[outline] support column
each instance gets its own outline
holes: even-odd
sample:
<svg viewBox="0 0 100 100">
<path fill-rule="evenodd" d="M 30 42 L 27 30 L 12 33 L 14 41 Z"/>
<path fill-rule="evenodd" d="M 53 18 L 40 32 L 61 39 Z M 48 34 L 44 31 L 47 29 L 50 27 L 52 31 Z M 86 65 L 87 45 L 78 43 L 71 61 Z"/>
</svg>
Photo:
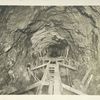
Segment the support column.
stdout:
<svg viewBox="0 0 100 100">
<path fill-rule="evenodd" d="M 53 95 L 53 81 L 50 81 L 49 85 L 48 94 Z"/>
<path fill-rule="evenodd" d="M 61 86 L 61 80 L 59 70 L 59 65 L 56 61 L 55 71 L 54 84 L 54 95 L 58 95 L 61 94 L 61 89 L 62 91 Z"/>
</svg>

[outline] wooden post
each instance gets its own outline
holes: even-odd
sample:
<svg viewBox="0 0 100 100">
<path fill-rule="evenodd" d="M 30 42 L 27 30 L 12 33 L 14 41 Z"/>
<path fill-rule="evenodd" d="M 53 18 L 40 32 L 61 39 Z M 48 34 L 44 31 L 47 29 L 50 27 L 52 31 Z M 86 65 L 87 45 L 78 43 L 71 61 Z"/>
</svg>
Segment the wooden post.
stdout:
<svg viewBox="0 0 100 100">
<path fill-rule="evenodd" d="M 66 49 L 66 53 L 65 57 L 67 58 L 68 57 L 69 49 L 70 49 L 68 45 Z"/>
<path fill-rule="evenodd" d="M 57 95 L 61 94 L 61 80 L 59 70 L 59 64 L 56 62 L 57 63 L 55 67 L 55 71 L 54 82 L 54 94 Z"/>
<path fill-rule="evenodd" d="M 53 93 L 53 81 L 50 81 L 49 85 L 48 94 L 52 95 Z"/>
</svg>

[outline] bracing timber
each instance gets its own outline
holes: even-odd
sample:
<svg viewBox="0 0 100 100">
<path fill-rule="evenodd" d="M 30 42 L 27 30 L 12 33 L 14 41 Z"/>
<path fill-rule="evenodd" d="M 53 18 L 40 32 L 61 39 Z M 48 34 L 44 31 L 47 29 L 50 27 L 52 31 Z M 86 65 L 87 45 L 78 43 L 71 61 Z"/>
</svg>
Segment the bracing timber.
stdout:
<svg viewBox="0 0 100 100">
<path fill-rule="evenodd" d="M 56 95 L 66 94 L 66 96 L 68 91 L 70 93 L 68 94 L 79 95 L 85 95 L 87 94 L 83 92 L 85 91 L 81 89 L 80 90 L 75 88 L 74 87 L 72 84 L 72 80 L 70 75 L 70 71 L 77 71 L 77 68 L 73 66 L 65 64 L 64 62 L 64 58 L 58 57 L 60 58 L 46 58 L 42 57 L 44 58 L 41 57 L 42 61 L 43 59 L 43 64 L 33 68 L 29 70 L 29 74 L 30 72 L 35 81 L 36 82 L 26 88 L 22 90 L 16 90 L 16 89 L 12 91 L 8 92 L 8 94 L 22 94 L 26 92 L 34 89 L 35 88 L 36 88 L 36 92 L 33 94 L 39 95 L 43 94 Z M 86 73 L 86 74 L 83 78 L 81 83 L 83 84 L 84 89 L 88 89 L 90 83 L 93 77 L 93 76 L 94 75 L 90 74 L 91 70 L 90 68 Z M 68 84 L 63 83 L 61 77 L 60 72 L 60 68 L 62 68 L 60 67 L 65 68 L 67 75 L 68 80 Z M 36 70 L 40 70 L 42 67 L 44 70 L 43 75 L 41 79 L 41 80 L 36 76 L 35 72 Z M 66 91 L 65 93 L 63 92 Z"/>
</svg>

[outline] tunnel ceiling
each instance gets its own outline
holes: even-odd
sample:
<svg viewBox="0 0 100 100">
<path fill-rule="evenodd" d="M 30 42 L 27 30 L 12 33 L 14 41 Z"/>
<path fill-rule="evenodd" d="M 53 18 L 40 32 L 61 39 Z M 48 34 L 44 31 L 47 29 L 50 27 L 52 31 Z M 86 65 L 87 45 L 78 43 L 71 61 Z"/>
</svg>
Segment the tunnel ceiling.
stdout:
<svg viewBox="0 0 100 100">
<path fill-rule="evenodd" d="M 70 48 L 70 53 L 69 53 L 72 58 L 77 58 L 79 54 L 80 55 L 90 51 L 95 52 L 94 57 L 97 52 L 98 46 L 97 48 L 98 42 L 98 36 L 100 27 L 99 22 L 100 24 L 100 7 L 96 6 L 85 7 L 81 6 L 70 6 L 64 7 L 58 6 L 60 7 L 50 6 L 44 6 L 38 7 L 40 6 L 32 7 L 15 7 L 17 6 L 11 7 L 7 6 L 5 6 L 0 7 L 0 20 L 1 22 L 0 27 L 1 31 L 0 36 L 0 54 L 1 56 L 5 56 L 12 55 L 9 53 L 14 53 L 15 57 L 13 60 L 16 60 L 18 54 L 21 53 L 22 55 L 23 56 L 19 55 L 23 58 L 25 56 L 32 55 L 33 51 L 36 55 L 38 52 L 40 56 L 44 51 L 50 47 L 50 45 L 57 45 L 65 47 L 69 46 Z"/>
<path fill-rule="evenodd" d="M 18 6 L 20 7 L 14 6 L 1 6 L 0 9 L 0 73 L 2 77 L 1 79 L 1 84 L 4 84 L 7 79 L 6 77 L 4 79 L 4 76 L 8 76 L 6 72 L 10 70 L 8 69 L 12 69 L 17 73 L 22 74 L 21 71 L 27 63 L 32 63 L 34 59 L 35 60 L 42 55 L 42 56 L 46 55 L 46 50 L 50 49 L 51 47 L 52 51 L 54 46 L 62 50 L 69 46 L 70 48 L 69 54 L 69 58 L 75 59 L 76 60 L 80 62 L 80 57 L 83 59 L 85 55 L 85 59 L 84 61 L 89 58 L 93 59 L 94 60 L 99 61 L 99 57 L 98 57 L 100 50 L 99 51 L 99 46 L 100 20 L 100 7 L 98 6 L 68 6 L 64 7 L 60 6 L 59 7 L 55 6 L 41 6 L 29 7 L 23 6 L 25 7 Z M 2 72 L 3 73 L 5 74 L 2 76 Z"/>
<path fill-rule="evenodd" d="M 66 41 L 66 46 L 69 45 L 74 54 L 76 53 L 76 54 L 82 51 L 82 53 L 84 48 L 89 46 L 88 40 L 87 37 L 93 33 L 91 32 L 98 31 L 99 27 L 99 7 L 57 7 L 53 6 L 51 7 L 1 7 L 1 18 L 3 22 L 2 26 L 1 24 L 2 31 L 2 35 L 4 32 L 7 37 L 7 40 L 5 40 L 5 44 L 3 46 L 5 51 L 9 50 L 17 39 L 13 39 L 16 37 L 15 35 L 19 36 L 23 34 L 23 36 L 22 36 L 24 39 L 27 38 L 25 41 L 29 40 L 31 42 L 32 48 L 35 50 L 33 51 L 37 51 L 41 52 L 50 45 L 62 43 L 62 45 L 64 44 L 63 41 Z M 4 31 L 3 29 L 4 27 Z M 6 33 L 7 31 L 7 35 Z"/>
</svg>

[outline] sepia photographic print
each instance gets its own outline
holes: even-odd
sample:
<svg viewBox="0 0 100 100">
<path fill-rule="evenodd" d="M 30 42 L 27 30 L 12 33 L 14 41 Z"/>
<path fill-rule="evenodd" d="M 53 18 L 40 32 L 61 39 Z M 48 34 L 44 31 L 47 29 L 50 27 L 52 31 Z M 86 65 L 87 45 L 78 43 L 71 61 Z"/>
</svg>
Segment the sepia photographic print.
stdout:
<svg viewBox="0 0 100 100">
<path fill-rule="evenodd" d="M 100 95 L 100 6 L 0 6 L 0 95 Z"/>
</svg>

